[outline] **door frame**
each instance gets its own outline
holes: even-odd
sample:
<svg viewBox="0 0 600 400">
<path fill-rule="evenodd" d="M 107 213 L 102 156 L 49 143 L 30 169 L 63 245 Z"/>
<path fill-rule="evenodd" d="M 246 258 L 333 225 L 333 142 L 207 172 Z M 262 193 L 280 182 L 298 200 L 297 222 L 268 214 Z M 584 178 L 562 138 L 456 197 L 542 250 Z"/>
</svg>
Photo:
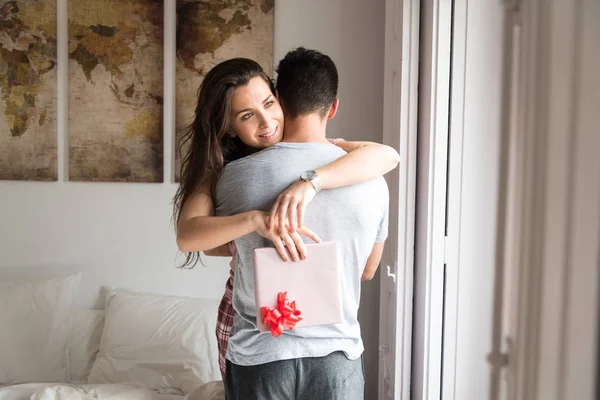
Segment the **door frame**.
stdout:
<svg viewBox="0 0 600 400">
<path fill-rule="evenodd" d="M 417 203 L 416 227 L 414 321 L 412 394 L 411 398 L 420 400 L 440 398 L 442 389 L 443 345 L 444 329 L 455 330 L 455 321 L 444 318 L 445 274 L 449 245 L 446 233 L 447 220 L 448 150 L 450 130 L 450 107 L 452 64 L 452 50 L 453 0 L 423 0 L 421 4 L 419 103 Z"/>
<path fill-rule="evenodd" d="M 382 270 L 380 283 L 379 376 L 378 399 L 410 400 L 413 294 L 414 243 L 417 141 L 420 4 L 420 0 L 386 0 L 384 80 L 383 142 L 395 148 L 400 154 L 400 166 L 386 176 L 390 192 L 389 234 L 382 260 Z"/>
</svg>

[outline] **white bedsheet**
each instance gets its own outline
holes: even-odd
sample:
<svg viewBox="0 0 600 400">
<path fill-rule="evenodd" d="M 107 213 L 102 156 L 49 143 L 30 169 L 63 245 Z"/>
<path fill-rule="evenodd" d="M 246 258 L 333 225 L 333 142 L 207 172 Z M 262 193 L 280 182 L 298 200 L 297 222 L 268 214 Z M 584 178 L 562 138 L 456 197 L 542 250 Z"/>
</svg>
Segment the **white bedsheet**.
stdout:
<svg viewBox="0 0 600 400">
<path fill-rule="evenodd" d="M 0 400 L 224 400 L 224 390 L 222 381 L 213 381 L 205 384 L 195 389 L 186 396 L 173 394 L 159 394 L 146 388 L 138 383 L 108 384 L 63 384 L 31 383 L 0 387 Z"/>
<path fill-rule="evenodd" d="M 129 384 L 104 384 L 86 385 L 64 384 L 47 384 L 34 383 L 30 384 L 24 384 L 5 387 L 0 388 L 0 400 L 163 400 L 159 395 L 138 384 L 133 383 Z M 183 395 L 178 397 L 183 400 Z"/>
<path fill-rule="evenodd" d="M 186 400 L 183 395 L 167 394 L 158 394 L 157 397 L 157 399 L 162 400 Z"/>
<path fill-rule="evenodd" d="M 211 381 L 197 388 L 186 396 L 183 400 L 225 400 L 224 385 L 222 381 Z"/>
</svg>

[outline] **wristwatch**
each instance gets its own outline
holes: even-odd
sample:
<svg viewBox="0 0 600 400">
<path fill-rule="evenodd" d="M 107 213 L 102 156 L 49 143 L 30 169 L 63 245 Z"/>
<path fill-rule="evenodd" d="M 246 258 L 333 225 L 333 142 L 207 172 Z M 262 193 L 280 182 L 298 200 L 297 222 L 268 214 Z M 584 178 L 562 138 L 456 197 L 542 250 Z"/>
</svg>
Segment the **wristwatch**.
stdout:
<svg viewBox="0 0 600 400">
<path fill-rule="evenodd" d="M 317 194 L 321 189 L 321 185 L 320 180 L 317 174 L 314 170 L 304 171 L 300 176 L 300 180 L 307 182 L 310 182 L 313 186 Z"/>
</svg>

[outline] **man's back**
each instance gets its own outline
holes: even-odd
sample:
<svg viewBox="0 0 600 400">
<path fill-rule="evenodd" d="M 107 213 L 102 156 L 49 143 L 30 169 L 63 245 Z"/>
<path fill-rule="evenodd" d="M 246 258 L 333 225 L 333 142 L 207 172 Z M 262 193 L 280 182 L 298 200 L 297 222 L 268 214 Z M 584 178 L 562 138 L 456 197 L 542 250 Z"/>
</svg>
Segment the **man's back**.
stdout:
<svg viewBox="0 0 600 400">
<path fill-rule="evenodd" d="M 229 344 L 228 359 L 239 365 L 254 365 L 283 359 L 324 356 L 334 351 L 344 351 L 351 360 L 359 357 L 363 349 L 357 317 L 360 294 L 360 278 L 367 259 L 375 243 L 385 240 L 387 233 L 388 195 L 387 187 L 382 177 L 363 184 L 320 192 L 307 207 L 304 223 L 324 241 L 337 241 L 340 256 L 343 320 L 341 324 L 285 330 L 280 337 L 274 338 L 268 333 L 259 333 L 256 327 L 256 313 L 254 297 L 254 272 L 252 262 L 252 252 L 254 248 L 272 246 L 270 242 L 254 232 L 236 240 L 238 255 L 234 283 L 233 305 L 237 312 Z M 346 153 L 331 144 L 309 143 L 280 143 L 259 153 L 231 163 L 225 169 L 216 189 L 216 215 L 230 215 L 256 209 L 268 211 L 279 193 L 296 181 L 303 171 L 315 169 L 336 159 Z"/>
</svg>

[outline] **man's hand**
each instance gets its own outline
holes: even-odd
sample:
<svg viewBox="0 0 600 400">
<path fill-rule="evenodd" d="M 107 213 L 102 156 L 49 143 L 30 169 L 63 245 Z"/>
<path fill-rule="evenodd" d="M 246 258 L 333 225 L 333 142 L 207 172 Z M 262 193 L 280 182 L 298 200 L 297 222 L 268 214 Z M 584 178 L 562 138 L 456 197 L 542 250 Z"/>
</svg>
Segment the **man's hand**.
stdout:
<svg viewBox="0 0 600 400">
<path fill-rule="evenodd" d="M 282 193 L 278 197 L 271 209 L 269 215 L 269 230 L 274 231 L 277 229 L 280 235 L 287 233 L 291 234 L 303 228 L 303 223 L 304 213 L 307 205 L 314 197 L 316 192 L 313 186 L 310 182 L 301 181 L 297 181 Z"/>
<path fill-rule="evenodd" d="M 306 259 L 306 247 L 300 235 L 304 235 L 317 243 L 321 241 L 319 237 L 308 228 L 304 226 L 292 233 L 286 232 L 280 234 L 276 223 L 274 230 L 270 230 L 267 223 L 269 219 L 269 213 L 257 211 L 255 219 L 256 232 L 265 238 L 273 242 L 277 250 L 284 261 L 289 261 L 290 256 L 295 261 Z"/>
</svg>

